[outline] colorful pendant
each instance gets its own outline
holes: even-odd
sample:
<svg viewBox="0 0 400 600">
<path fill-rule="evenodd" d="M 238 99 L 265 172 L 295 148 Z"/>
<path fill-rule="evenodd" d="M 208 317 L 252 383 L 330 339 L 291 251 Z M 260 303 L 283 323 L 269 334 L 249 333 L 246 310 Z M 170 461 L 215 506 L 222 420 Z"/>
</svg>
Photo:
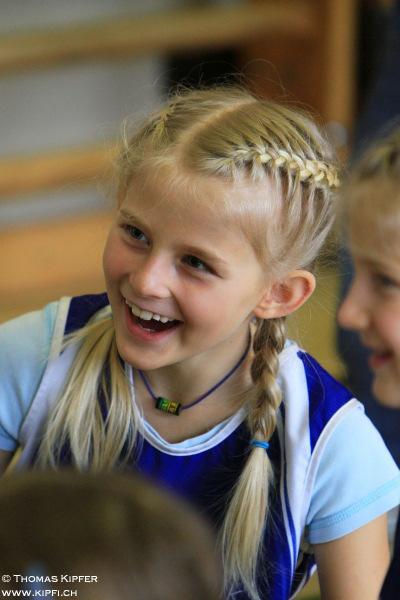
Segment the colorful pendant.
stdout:
<svg viewBox="0 0 400 600">
<path fill-rule="evenodd" d="M 137 371 L 150 395 L 155 402 L 155 408 L 163 412 L 178 416 L 180 412 L 194 406 L 209 396 L 225 382 L 231 377 L 234 372 L 238 369 L 245 359 L 250 348 L 251 342 L 251 337 L 250 335 L 247 347 L 245 351 L 239 360 L 231 370 L 219 381 L 203 394 L 188 404 L 182 406 L 179 402 L 173 401 L 163 397 L 157 397 L 150 385 L 144 373 L 140 370 Z"/>
<path fill-rule="evenodd" d="M 166 399 L 168 398 L 161 397 L 157 397 L 155 407 L 159 410 L 168 413 L 176 415 L 179 415 L 181 408 L 181 404 L 178 402 L 173 401 Z"/>
</svg>

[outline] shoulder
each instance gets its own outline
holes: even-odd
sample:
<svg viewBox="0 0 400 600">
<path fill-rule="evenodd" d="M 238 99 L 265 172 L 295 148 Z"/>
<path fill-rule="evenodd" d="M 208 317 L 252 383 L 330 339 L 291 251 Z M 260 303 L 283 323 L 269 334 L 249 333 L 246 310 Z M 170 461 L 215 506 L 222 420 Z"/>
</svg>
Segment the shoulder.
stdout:
<svg viewBox="0 0 400 600">
<path fill-rule="evenodd" d="M 280 357 L 280 365 L 279 380 L 283 393 L 283 409 L 284 417 L 288 427 L 302 427 L 303 431 L 307 431 L 312 452 L 320 437 L 328 425 L 340 418 L 343 413 L 355 402 L 352 392 L 339 382 L 331 375 L 310 355 L 302 350 L 296 343 L 289 341 Z"/>
<path fill-rule="evenodd" d="M 14 366 L 16 370 L 23 369 L 27 366 L 35 363 L 42 364 L 47 357 L 55 324 L 59 302 L 52 302 L 42 309 L 24 314 L 1 325 L 0 326 L 0 367 L 3 371 L 10 366 Z"/>
<path fill-rule="evenodd" d="M 108 299 L 106 294 L 97 294 L 72 297 L 66 297 L 46 305 L 43 309 L 27 313 L 0 325 L 0 367 L 4 373 L 8 367 L 13 367 L 12 372 L 19 380 L 25 368 L 32 366 L 43 370 L 49 357 L 54 336 L 62 339 L 64 335 L 71 333 L 86 325 L 89 320 L 103 308 L 108 306 Z"/>
<path fill-rule="evenodd" d="M 365 414 L 362 405 L 356 405 L 344 415 L 331 431 L 321 452 L 312 483 L 312 496 L 308 516 L 309 534 L 311 543 L 320 543 L 341 537 L 363 525 L 398 505 L 400 498 L 400 480 L 399 471 L 376 428 Z"/>
<path fill-rule="evenodd" d="M 346 402 L 353 396 L 351 391 L 336 379 L 312 356 L 301 348 L 292 340 L 288 340 L 280 357 L 280 375 L 285 385 L 293 380 L 297 383 L 303 382 L 311 401 L 316 403 L 322 394 L 325 404 L 329 403 L 331 410 L 334 410 L 334 405 L 338 406 Z"/>
<path fill-rule="evenodd" d="M 65 328 L 65 334 L 71 333 L 85 326 L 92 317 L 102 309 L 109 305 L 108 295 L 105 292 L 100 294 L 89 294 L 78 296 L 71 298 L 68 309 L 68 313 L 66 317 Z"/>
<path fill-rule="evenodd" d="M 328 440 L 347 413 L 360 406 L 350 391 L 329 374 L 315 359 L 298 347 L 296 343 L 288 341 L 280 357 L 279 382 L 283 395 L 277 422 L 277 429 L 281 450 L 281 480 L 287 489 L 287 498 L 284 503 L 289 503 L 292 516 L 300 538 L 306 522 L 306 517 L 312 497 L 315 475 Z"/>
<path fill-rule="evenodd" d="M 0 396 L 2 400 L 0 407 L 0 439 L 3 449 L 9 450 L 13 449 L 12 438 L 17 436 L 18 425 L 29 407 L 40 382 L 48 360 L 58 309 L 58 302 L 53 302 L 43 309 L 25 314 L 5 323 L 0 326 Z M 8 443 L 5 439 L 7 435 L 11 436 Z"/>
<path fill-rule="evenodd" d="M 281 412 L 282 420 L 281 438 L 285 455 L 285 475 L 294 512 L 300 510 L 300 521 L 307 525 L 307 538 L 312 544 L 326 542 L 344 536 L 372 520 L 397 505 L 400 499 L 400 481 L 399 472 L 379 433 L 365 414 L 362 404 L 355 399 L 350 391 L 327 372 L 313 357 L 299 349 L 296 344 L 289 343 L 282 354 L 281 360 L 280 379 L 284 395 Z"/>
<path fill-rule="evenodd" d="M 0 326 L 0 396 L 3 400 L 0 405 L 0 449 L 11 450 L 16 447 L 21 424 L 27 414 L 44 377 L 47 365 L 58 357 L 65 334 L 71 333 L 84 326 L 90 319 L 109 303 L 106 294 L 97 294 L 71 298 L 67 297 L 47 305 L 44 309 L 25 314 Z"/>
</svg>

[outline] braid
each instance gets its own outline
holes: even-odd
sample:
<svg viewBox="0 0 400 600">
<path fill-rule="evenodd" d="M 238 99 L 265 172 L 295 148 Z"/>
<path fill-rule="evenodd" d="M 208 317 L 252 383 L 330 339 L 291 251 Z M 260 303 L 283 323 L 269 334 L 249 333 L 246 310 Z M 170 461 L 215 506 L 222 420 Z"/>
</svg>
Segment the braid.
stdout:
<svg viewBox="0 0 400 600">
<path fill-rule="evenodd" d="M 317 187 L 325 187 L 334 188 L 339 187 L 340 183 L 337 168 L 332 164 L 316 159 L 303 158 L 298 154 L 281 149 L 264 148 L 259 146 L 255 147 L 248 146 L 243 148 L 237 148 L 235 151 L 236 162 L 250 162 L 254 161 L 259 164 L 267 166 L 272 169 L 279 168 L 286 170 L 288 174 L 299 177 L 299 181 L 310 181 Z"/>
<path fill-rule="evenodd" d="M 269 320 L 261 320 L 258 324 L 253 343 L 254 357 L 251 369 L 251 375 L 257 391 L 255 399 L 251 403 L 248 422 L 252 437 L 268 441 L 276 428 L 276 413 L 282 398 L 281 390 L 277 382 L 277 375 L 279 367 L 279 355 L 285 344 L 285 322 L 284 318 Z"/>
<path fill-rule="evenodd" d="M 268 510 L 268 489 L 272 474 L 270 461 L 265 450 L 253 447 L 236 486 L 225 517 L 222 532 L 222 543 L 225 571 L 229 576 L 226 586 L 233 586 L 241 582 L 252 599 L 258 600 L 259 596 L 255 585 L 257 564 L 262 543 Z M 256 394 L 254 400 L 250 402 L 248 421 L 251 437 L 264 441 L 270 439 L 276 427 L 276 415 L 282 396 L 277 380 L 279 365 L 279 354 L 283 349 L 285 341 L 285 319 L 259 320 L 253 343 L 254 357 L 251 369 L 252 378 L 256 386 Z"/>
<path fill-rule="evenodd" d="M 267 164 L 272 163 L 276 167 L 285 167 L 288 171 L 299 175 L 300 181 L 306 181 L 311 180 L 317 185 L 322 182 L 329 187 L 339 187 L 339 181 L 337 169 L 330 165 L 320 160 L 311 159 L 304 159 L 295 153 L 290 154 L 284 150 L 279 150 L 275 152 L 271 151 L 260 154 L 259 157 L 261 164 Z"/>
<path fill-rule="evenodd" d="M 166 106 L 166 108 L 159 112 L 153 124 L 152 134 L 157 143 L 166 143 L 168 139 L 168 121 L 173 111 L 173 104 Z"/>
</svg>

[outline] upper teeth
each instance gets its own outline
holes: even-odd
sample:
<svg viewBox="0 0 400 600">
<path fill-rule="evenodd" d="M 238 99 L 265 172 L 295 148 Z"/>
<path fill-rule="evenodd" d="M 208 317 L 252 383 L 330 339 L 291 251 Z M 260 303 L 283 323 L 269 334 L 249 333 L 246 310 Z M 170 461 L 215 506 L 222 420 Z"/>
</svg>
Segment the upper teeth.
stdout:
<svg viewBox="0 0 400 600">
<path fill-rule="evenodd" d="M 133 304 L 128 304 L 131 309 L 131 311 L 135 316 L 147 321 L 151 320 L 152 319 L 165 323 L 169 321 L 173 321 L 175 319 L 171 319 L 165 316 L 160 315 L 149 311 L 140 309 L 139 307 Z"/>
</svg>

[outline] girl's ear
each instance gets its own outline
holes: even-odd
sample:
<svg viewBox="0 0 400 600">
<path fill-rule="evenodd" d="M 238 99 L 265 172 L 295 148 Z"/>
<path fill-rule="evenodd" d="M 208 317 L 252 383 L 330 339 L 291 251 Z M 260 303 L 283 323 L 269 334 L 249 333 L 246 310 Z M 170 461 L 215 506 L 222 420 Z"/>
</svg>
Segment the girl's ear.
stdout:
<svg viewBox="0 0 400 600">
<path fill-rule="evenodd" d="M 255 316 L 261 319 L 266 319 L 283 317 L 292 313 L 302 306 L 313 293 L 316 284 L 314 275 L 308 271 L 304 270 L 296 270 L 288 274 L 283 280 L 274 282 L 264 293 L 259 303 L 253 311 Z"/>
</svg>

